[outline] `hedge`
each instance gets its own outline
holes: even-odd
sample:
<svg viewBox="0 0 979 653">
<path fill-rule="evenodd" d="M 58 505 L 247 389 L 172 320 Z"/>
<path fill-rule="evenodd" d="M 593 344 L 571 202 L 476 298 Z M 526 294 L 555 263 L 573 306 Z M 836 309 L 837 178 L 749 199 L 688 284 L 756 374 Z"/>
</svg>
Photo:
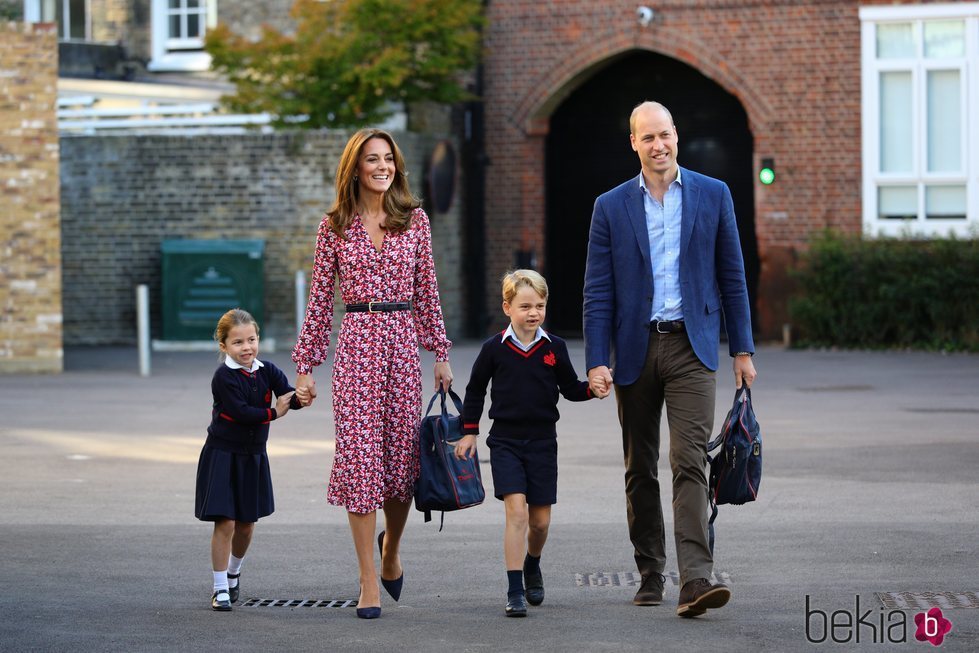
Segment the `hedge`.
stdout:
<svg viewBox="0 0 979 653">
<path fill-rule="evenodd" d="M 832 346 L 852 348 L 906 348 L 953 351 L 979 351 L 979 239 L 944 239 L 925 241 L 886 238 L 869 239 L 826 232 L 814 240 L 793 274 L 798 284 L 797 295 L 788 303 L 798 346 Z"/>
</svg>

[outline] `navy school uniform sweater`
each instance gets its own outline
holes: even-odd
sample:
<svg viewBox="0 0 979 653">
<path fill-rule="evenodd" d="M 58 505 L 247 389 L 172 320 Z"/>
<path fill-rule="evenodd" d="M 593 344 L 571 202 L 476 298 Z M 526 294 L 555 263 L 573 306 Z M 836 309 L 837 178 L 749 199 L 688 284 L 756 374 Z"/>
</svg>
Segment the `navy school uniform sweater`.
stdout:
<svg viewBox="0 0 979 653">
<path fill-rule="evenodd" d="M 569 401 L 585 401 L 593 397 L 587 382 L 579 381 L 564 340 L 551 334 L 537 342 L 530 351 L 525 352 L 509 339 L 501 342 L 501 332 L 485 341 L 474 363 L 466 390 L 463 408 L 463 434 L 478 434 L 487 386 L 491 383 L 489 417 L 494 421 L 489 433 L 495 437 L 515 439 L 543 439 L 556 437 L 556 423 L 560 416 L 557 406 L 559 392 Z"/>
<path fill-rule="evenodd" d="M 252 372 L 242 369 L 233 369 L 223 364 L 216 370 L 211 382 L 213 399 L 212 418 L 205 444 L 221 450 L 247 454 L 265 452 L 269 431 L 269 423 L 278 416 L 275 408 L 271 407 L 272 399 L 294 390 L 281 370 L 269 362 L 263 362 L 263 366 Z M 290 409 L 301 409 L 301 405 L 295 395 L 290 400 Z"/>
</svg>

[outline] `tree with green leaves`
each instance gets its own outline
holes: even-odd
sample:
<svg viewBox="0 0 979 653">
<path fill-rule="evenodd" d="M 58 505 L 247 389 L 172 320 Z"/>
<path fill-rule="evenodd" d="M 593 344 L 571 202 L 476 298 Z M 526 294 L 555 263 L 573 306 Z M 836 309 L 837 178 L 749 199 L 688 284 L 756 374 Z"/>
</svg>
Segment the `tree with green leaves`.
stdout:
<svg viewBox="0 0 979 653">
<path fill-rule="evenodd" d="M 307 128 L 357 126 L 379 121 L 390 113 L 390 103 L 428 101 L 452 103 L 469 97 L 460 82 L 462 73 L 474 67 L 479 56 L 483 15 L 482 0 L 297 0 L 289 12 L 296 25 L 295 35 L 286 35 L 265 24 L 257 42 L 235 34 L 224 24 L 208 32 L 204 49 L 212 56 L 214 69 L 227 76 L 236 86 L 236 94 L 223 99 L 227 107 L 236 112 L 267 112 L 277 116 L 277 125 L 286 124 L 291 117 L 308 116 L 308 120 L 299 124 Z"/>
<path fill-rule="evenodd" d="M 23 21 L 23 2 L 19 0 L 0 0 L 0 21 Z"/>
</svg>

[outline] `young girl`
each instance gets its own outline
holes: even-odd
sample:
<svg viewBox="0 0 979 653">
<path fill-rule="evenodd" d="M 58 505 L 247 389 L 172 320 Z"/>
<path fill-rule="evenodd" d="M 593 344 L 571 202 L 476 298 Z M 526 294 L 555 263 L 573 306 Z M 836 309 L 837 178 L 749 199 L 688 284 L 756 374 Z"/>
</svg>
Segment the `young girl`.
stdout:
<svg viewBox="0 0 979 653">
<path fill-rule="evenodd" d="M 255 521 L 275 511 L 266 445 L 269 429 L 269 422 L 301 407 L 284 373 L 275 366 L 258 360 L 259 328 L 253 317 L 243 309 L 233 309 L 221 316 L 214 334 L 224 362 L 215 372 L 211 384 L 213 398 L 212 419 L 199 461 L 196 488 L 195 515 L 200 521 L 214 521 L 211 549 L 213 576 L 212 610 L 230 611 L 239 594 L 239 578 L 241 566 L 252 537 Z M 273 393 L 276 397 L 275 408 L 269 408 Z"/>
</svg>

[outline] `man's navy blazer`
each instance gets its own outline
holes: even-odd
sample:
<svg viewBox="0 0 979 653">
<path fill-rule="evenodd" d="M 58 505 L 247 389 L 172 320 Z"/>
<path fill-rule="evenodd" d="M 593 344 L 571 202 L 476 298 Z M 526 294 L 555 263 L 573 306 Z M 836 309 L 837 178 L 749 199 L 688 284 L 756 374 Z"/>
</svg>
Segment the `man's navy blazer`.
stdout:
<svg viewBox="0 0 979 653">
<path fill-rule="evenodd" d="M 646 359 L 654 288 L 650 249 L 640 177 L 636 177 L 599 196 L 595 203 L 590 229 L 584 286 L 583 321 L 587 370 L 604 365 L 611 367 L 616 385 L 630 385 L 638 379 Z M 723 307 L 731 354 L 754 351 L 743 261 L 731 194 L 726 184 L 716 179 L 681 168 L 682 208 L 679 270 L 683 320 L 694 352 L 707 368 L 717 370 L 721 312 Z"/>
</svg>

